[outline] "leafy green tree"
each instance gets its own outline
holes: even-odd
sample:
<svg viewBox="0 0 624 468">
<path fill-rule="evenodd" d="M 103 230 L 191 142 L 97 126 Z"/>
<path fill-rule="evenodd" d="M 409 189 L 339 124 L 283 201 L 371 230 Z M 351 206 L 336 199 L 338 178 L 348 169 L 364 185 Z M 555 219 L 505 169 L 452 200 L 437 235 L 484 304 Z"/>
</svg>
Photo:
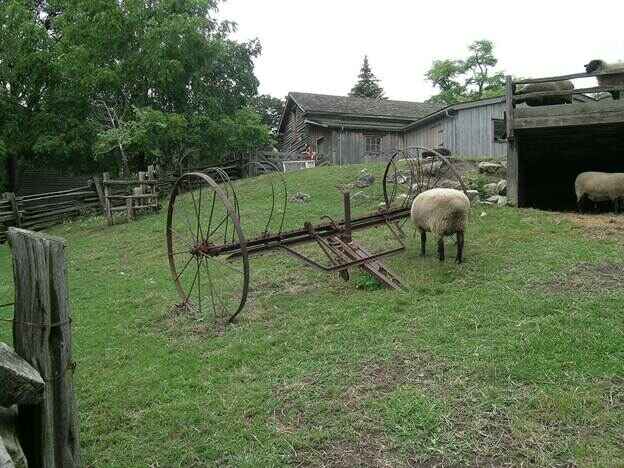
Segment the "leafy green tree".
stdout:
<svg viewBox="0 0 624 468">
<path fill-rule="evenodd" d="M 264 124 L 265 124 L 270 128 L 273 135 L 277 137 L 278 129 L 282 113 L 285 105 L 284 100 L 267 95 L 260 95 L 252 98 L 252 107 L 261 117 Z"/>
<path fill-rule="evenodd" d="M 431 97 L 428 101 L 449 104 L 458 102 L 502 95 L 504 91 L 505 80 L 502 72 L 497 72 L 492 69 L 499 63 L 494 54 L 494 44 L 487 40 L 479 40 L 473 42 L 469 47 L 470 55 L 464 60 L 447 59 L 434 61 L 431 68 L 424 76 L 439 90 L 438 94 Z"/>
<path fill-rule="evenodd" d="M 248 106 L 257 92 L 258 82 L 254 74 L 254 60 L 261 52 L 259 41 L 237 42 L 229 37 L 235 26 L 232 22 L 215 20 L 219 0 L 166 1 L 126 0 L 122 2 L 103 0 L 5 0 L 0 3 L 0 138 L 4 141 L 9 158 L 19 158 L 22 163 L 39 161 L 51 166 L 65 167 L 76 171 L 89 170 L 101 165 L 122 167 L 140 164 L 140 152 L 127 150 L 128 163 L 123 160 L 124 146 L 119 144 L 103 158 L 93 158 L 95 147 L 102 154 L 102 134 L 109 132 L 108 136 L 127 134 L 125 125 L 141 116 L 134 110 L 148 108 L 166 114 L 183 117 L 188 124 L 200 118 L 222 126 Z M 218 152 L 204 147 L 198 158 L 219 158 Z"/>
<path fill-rule="evenodd" d="M 431 81 L 434 86 L 440 89 L 439 93 L 430 99 L 431 102 L 446 103 L 452 103 L 461 101 L 465 91 L 464 85 L 460 82 L 459 78 L 463 70 L 461 62 L 457 60 L 446 59 L 444 60 L 438 60 L 434 61 L 432 67 L 425 75 L 427 80 Z"/>
<path fill-rule="evenodd" d="M 256 147 L 267 145 L 270 141 L 270 131 L 255 111 L 247 108 L 241 109 L 218 120 L 214 120 L 205 115 L 198 115 L 187 118 L 184 114 L 165 112 L 150 108 L 134 108 L 133 113 L 128 120 L 120 121 L 118 126 L 109 128 L 98 135 L 96 150 L 98 154 L 103 156 L 117 150 L 121 146 L 131 159 L 143 166 L 154 163 L 164 168 L 176 169 L 186 163 L 193 163 L 200 155 L 211 154 L 241 153 Z"/>
<path fill-rule="evenodd" d="M 379 84 L 379 80 L 371 70 L 367 56 L 365 56 L 363 62 L 360 72 L 358 76 L 359 80 L 353 87 L 348 95 L 355 97 L 359 97 L 379 99 L 385 99 L 383 88 Z"/>
<path fill-rule="evenodd" d="M 0 192 L 6 191 L 8 188 L 8 173 L 9 171 L 7 157 L 7 151 L 3 141 L 0 139 Z"/>
</svg>

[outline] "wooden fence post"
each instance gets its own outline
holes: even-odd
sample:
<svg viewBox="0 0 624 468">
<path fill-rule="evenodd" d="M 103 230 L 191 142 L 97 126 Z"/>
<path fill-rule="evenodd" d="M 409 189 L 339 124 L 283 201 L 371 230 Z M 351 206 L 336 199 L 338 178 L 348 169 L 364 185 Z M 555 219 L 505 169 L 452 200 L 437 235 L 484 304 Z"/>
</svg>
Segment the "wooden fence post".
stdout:
<svg viewBox="0 0 624 468">
<path fill-rule="evenodd" d="M 102 181 L 104 189 L 105 211 L 105 215 L 107 219 L 107 224 L 112 226 L 113 222 L 111 207 L 111 202 L 109 197 L 110 193 L 110 186 L 107 184 L 110 180 L 110 174 L 107 172 L 103 173 Z"/>
<path fill-rule="evenodd" d="M 44 398 L 39 405 L 19 405 L 18 429 L 22 445 L 30 466 L 48 468 L 71 468 L 80 466 L 79 421 L 73 386 L 73 363 L 71 353 L 71 321 L 69 295 L 67 284 L 67 266 L 64 254 L 65 244 L 63 239 L 12 227 L 8 233 L 9 243 L 12 251 L 15 292 L 13 331 L 13 340 L 15 351 L 38 371 L 45 383 Z"/>
<path fill-rule="evenodd" d="M 14 215 L 15 223 L 16 226 L 20 227 L 21 225 L 21 216 L 19 210 L 18 203 L 16 197 L 14 193 L 6 193 L 6 197 L 8 200 Z"/>
<path fill-rule="evenodd" d="M 102 186 L 102 182 L 99 177 L 95 176 L 94 175 L 93 179 L 99 201 L 101 206 L 102 212 L 106 217 L 106 201 L 104 195 L 104 191 Z"/>
<path fill-rule="evenodd" d="M 134 200 L 132 196 L 129 196 L 126 198 L 127 216 L 129 222 L 133 220 L 135 216 L 134 215 L 134 208 L 133 204 Z"/>
</svg>

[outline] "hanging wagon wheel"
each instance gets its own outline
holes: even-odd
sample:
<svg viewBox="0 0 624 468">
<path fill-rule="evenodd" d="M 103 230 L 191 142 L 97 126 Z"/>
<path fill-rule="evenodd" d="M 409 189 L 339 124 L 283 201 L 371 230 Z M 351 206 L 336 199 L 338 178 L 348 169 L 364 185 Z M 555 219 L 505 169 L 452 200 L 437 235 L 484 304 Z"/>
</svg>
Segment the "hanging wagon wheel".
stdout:
<svg viewBox="0 0 624 468">
<path fill-rule="evenodd" d="M 414 198 L 419 194 L 427 190 L 440 187 L 453 188 L 466 192 L 467 190 L 462 178 L 457 172 L 448 158 L 442 154 L 443 150 L 435 150 L 423 147 L 411 147 L 404 150 L 398 150 L 393 153 L 386 166 L 383 179 L 383 192 L 386 209 L 397 209 L 410 207 Z"/>
<path fill-rule="evenodd" d="M 236 200 L 229 191 L 225 191 L 208 175 L 201 173 L 186 173 L 177 180 L 171 192 L 167 217 L 166 237 L 168 258 L 172 277 L 184 307 L 204 319 L 219 323 L 232 322 L 245 305 L 249 287 L 249 263 L 245 238 L 240 225 Z"/>
</svg>

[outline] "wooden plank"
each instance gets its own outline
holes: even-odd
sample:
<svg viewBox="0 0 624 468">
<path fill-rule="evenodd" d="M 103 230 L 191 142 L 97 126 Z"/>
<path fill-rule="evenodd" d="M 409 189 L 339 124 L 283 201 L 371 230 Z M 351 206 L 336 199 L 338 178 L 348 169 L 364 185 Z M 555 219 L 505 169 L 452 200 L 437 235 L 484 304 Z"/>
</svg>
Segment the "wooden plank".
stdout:
<svg viewBox="0 0 624 468">
<path fill-rule="evenodd" d="M 536 128 L 560 127 L 577 126 L 624 123 L 624 111 L 617 113 L 609 113 L 575 114 L 546 117 L 528 117 L 520 119 L 518 118 L 514 120 L 514 129 L 518 130 Z"/>
<path fill-rule="evenodd" d="M 109 180 L 103 182 L 103 186 L 129 186 L 142 184 L 149 185 L 157 185 L 159 181 L 150 181 L 146 180 L 142 182 L 138 180 Z"/>
<path fill-rule="evenodd" d="M 513 206 L 518 206 L 519 200 L 518 196 L 519 174 L 518 147 L 518 140 L 513 139 L 508 141 L 507 150 L 507 196 L 509 204 Z"/>
<path fill-rule="evenodd" d="M 511 76 L 507 74 L 506 79 L 506 107 L 505 112 L 506 132 L 506 136 L 509 142 L 514 139 L 513 127 L 514 111 L 513 96 L 515 88 Z"/>
<path fill-rule="evenodd" d="M 16 228 L 10 228 L 8 235 L 12 253 L 15 290 L 13 340 L 16 352 L 37 370 L 46 384 L 42 403 L 35 405 L 19 405 L 18 427 L 21 441 L 30 465 L 44 468 L 61 467 L 69 468 L 80 466 L 79 424 L 73 385 L 73 363 L 71 353 L 71 319 L 69 295 L 67 284 L 67 266 L 64 252 L 65 244 L 63 239 Z"/>
<path fill-rule="evenodd" d="M 572 74 L 541 78 L 537 78 L 516 80 L 514 83 L 517 84 L 527 84 L 548 82 L 568 80 L 600 76 L 604 76 L 621 74 L 621 71 L 613 71 L 611 72 L 601 72 L 584 73 L 586 72 Z"/>
<path fill-rule="evenodd" d="M 0 406 L 9 407 L 16 404 L 37 404 L 42 400 L 44 391 L 44 383 L 39 373 L 26 361 L 16 354 L 14 350 L 4 343 L 0 343 L 0 382 L 2 382 L 0 389 Z"/>
<path fill-rule="evenodd" d="M 91 186 L 84 186 L 82 187 L 78 187 L 71 189 L 60 191 L 53 192 L 49 192 L 38 194 L 21 196 L 20 198 L 25 201 L 28 200 L 36 199 L 39 197 L 49 197 L 55 195 L 59 195 L 66 194 L 71 195 L 77 192 L 83 192 L 91 190 Z"/>
</svg>

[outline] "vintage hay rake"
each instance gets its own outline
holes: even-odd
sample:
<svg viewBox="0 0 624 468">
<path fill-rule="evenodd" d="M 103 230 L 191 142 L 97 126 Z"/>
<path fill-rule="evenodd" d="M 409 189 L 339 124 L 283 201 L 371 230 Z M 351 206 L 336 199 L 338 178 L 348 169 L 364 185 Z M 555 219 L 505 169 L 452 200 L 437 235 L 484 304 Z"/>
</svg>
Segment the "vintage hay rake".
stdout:
<svg viewBox="0 0 624 468">
<path fill-rule="evenodd" d="M 350 192 L 343 192 L 344 218 L 338 221 L 323 215 L 323 222 L 316 225 L 306 221 L 301 229 L 283 230 L 288 200 L 288 192 L 283 174 L 273 163 L 266 161 L 253 163 L 255 169 L 271 172 L 271 205 L 262 234 L 247 240 L 241 226 L 241 207 L 235 186 L 224 171 L 216 168 L 203 172 L 186 173 L 177 180 L 171 192 L 168 209 L 166 234 L 167 252 L 172 277 L 184 308 L 201 316 L 221 323 L 232 322 L 244 307 L 249 292 L 250 278 L 249 258 L 254 255 L 277 250 L 284 251 L 311 266 L 325 272 L 338 274 L 346 281 L 349 277 L 349 268 L 359 267 L 388 287 L 399 289 L 402 285 L 401 280 L 380 262 L 383 257 L 405 250 L 403 224 L 409 216 L 411 201 L 416 194 L 428 189 L 446 184 L 450 180 L 465 191 L 464 183 L 447 158 L 438 151 L 421 147 L 415 147 L 404 150 L 396 150 L 390 154 L 382 179 L 384 207 L 375 212 L 352 218 Z M 396 242 L 395 246 L 373 254 L 352 239 L 352 233 L 374 227 L 386 227 Z M 295 249 L 298 245 L 315 243 L 330 262 L 326 265 Z"/>
</svg>

